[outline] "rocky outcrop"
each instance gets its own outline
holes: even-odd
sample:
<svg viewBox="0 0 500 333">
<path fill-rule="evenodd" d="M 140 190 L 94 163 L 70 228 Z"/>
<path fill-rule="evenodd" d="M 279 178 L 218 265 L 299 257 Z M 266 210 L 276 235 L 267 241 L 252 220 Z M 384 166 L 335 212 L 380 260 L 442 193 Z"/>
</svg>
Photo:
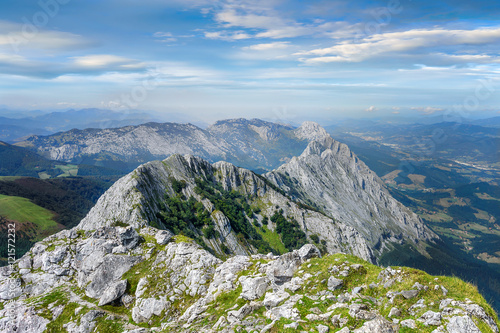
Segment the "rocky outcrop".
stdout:
<svg viewBox="0 0 500 333">
<path fill-rule="evenodd" d="M 225 255 L 223 248 L 227 247 L 231 253 L 241 255 L 256 253 L 256 249 L 238 239 L 229 219 L 222 211 L 216 208 L 216 203 L 202 196 L 196 191 L 197 185 L 196 181 L 201 179 L 228 192 L 232 191 L 240 194 L 245 201 L 254 211 L 253 216 L 246 215 L 245 219 L 250 227 L 255 229 L 266 217 L 270 217 L 278 211 L 282 211 L 283 216 L 290 220 L 296 221 L 307 236 L 320 235 L 326 251 L 333 252 L 348 252 L 370 261 L 374 260 L 372 253 L 362 236 L 353 228 L 337 222 L 321 213 L 307 208 L 292 200 L 270 184 L 263 178 L 250 171 L 222 161 L 212 164 L 200 158 L 189 155 L 184 156 L 174 155 L 165 160 L 146 163 L 116 182 L 99 200 L 89 213 L 76 228 L 84 230 L 94 230 L 100 227 L 127 224 L 136 228 L 152 225 L 166 227 L 159 215 L 165 196 L 176 196 L 173 182 L 182 182 L 186 186 L 180 191 L 185 200 L 192 198 L 203 205 L 210 215 L 219 236 L 207 239 L 200 229 L 191 224 L 191 229 L 211 248 L 220 255 Z M 276 225 L 270 220 L 267 227 L 270 233 L 275 233 Z"/>
<path fill-rule="evenodd" d="M 310 143 L 303 153 L 265 176 L 269 180 L 289 194 L 292 198 L 314 206 L 343 225 L 352 227 L 363 235 L 368 245 L 375 253 L 379 254 L 392 248 L 390 243 L 397 243 L 410 242 L 418 246 L 420 241 L 430 241 L 438 237 L 422 223 L 419 217 L 392 197 L 378 176 L 372 171 L 344 144 L 338 142 L 328 136 L 324 136 Z"/>
<path fill-rule="evenodd" d="M 40 242 L 10 268 L 5 267 L 0 270 L 0 288 L 8 290 L 13 283 L 15 289 L 21 289 L 17 297 L 0 299 L 0 330 L 7 333 L 76 332 L 235 332 L 243 329 L 249 332 L 283 331 L 287 329 L 324 332 L 396 332 L 405 327 L 419 331 L 426 330 L 436 332 L 498 332 L 498 320 L 493 311 L 473 287 L 454 278 L 441 277 L 435 278 L 414 269 L 398 267 L 382 269 L 353 256 L 339 253 L 322 256 L 318 248 L 310 244 L 281 256 L 258 254 L 250 256 L 235 256 L 221 261 L 192 241 L 182 236 L 174 236 L 164 242 L 165 231 L 147 227 L 136 230 L 138 242 L 132 242 L 120 256 L 132 265 L 115 266 L 114 248 L 125 247 L 122 235 L 135 235 L 132 228 L 104 227 L 92 232 L 63 231 Z M 89 285 L 83 277 L 96 275 L 98 271 L 110 273 L 97 284 L 105 291 L 100 294 L 88 293 Z M 66 275 L 58 275 L 58 267 L 67 269 Z M 414 291 L 419 296 L 407 298 L 408 291 Z M 449 290 L 455 297 L 447 297 L 443 290 Z M 90 248 L 97 255 L 95 260 L 89 252 Z M 36 288 L 39 283 L 45 286 L 43 290 Z"/>
</svg>

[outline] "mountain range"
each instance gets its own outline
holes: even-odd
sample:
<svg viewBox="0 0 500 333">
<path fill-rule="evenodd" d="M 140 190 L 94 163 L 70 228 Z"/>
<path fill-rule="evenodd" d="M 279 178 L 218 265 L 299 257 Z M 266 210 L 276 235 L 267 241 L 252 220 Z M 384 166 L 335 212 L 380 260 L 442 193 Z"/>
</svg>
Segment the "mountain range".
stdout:
<svg viewBox="0 0 500 333">
<path fill-rule="evenodd" d="M 189 237 L 206 251 L 220 258 L 236 255 L 251 255 L 270 252 L 279 255 L 313 242 L 322 254 L 341 252 L 355 255 L 371 263 L 416 265 L 437 272 L 456 272 L 468 262 L 459 263 L 461 257 L 453 258 L 453 254 L 416 214 L 395 199 L 378 176 L 347 146 L 335 140 L 318 124 L 306 121 L 299 128 L 257 120 L 233 119 L 219 121 L 205 129 L 190 124 L 152 123 L 118 128 L 73 130 L 48 136 L 33 136 L 11 148 L 39 154 L 65 163 L 103 165 L 127 174 L 106 191 L 76 228 L 76 232 L 90 233 L 101 228 L 120 228 L 132 226 L 136 230 L 151 227 Z M 471 267 L 470 272 L 484 272 L 484 267 Z M 478 280 L 486 275 L 476 274 Z"/>
<path fill-rule="evenodd" d="M 254 170 L 271 170 L 302 152 L 310 139 L 327 135 L 326 131 L 317 124 L 306 122 L 300 127 L 296 129 L 290 126 L 271 123 L 256 119 L 235 119 L 216 122 L 205 130 L 191 124 L 163 123 L 148 123 L 136 126 L 129 126 L 120 128 L 73 130 L 46 136 L 32 136 L 16 145 L 28 148 L 48 158 L 78 164 L 82 163 L 113 168 L 129 172 L 142 163 L 153 160 L 163 159 L 174 153 L 195 155 L 213 162 L 223 160 Z"/>
</svg>

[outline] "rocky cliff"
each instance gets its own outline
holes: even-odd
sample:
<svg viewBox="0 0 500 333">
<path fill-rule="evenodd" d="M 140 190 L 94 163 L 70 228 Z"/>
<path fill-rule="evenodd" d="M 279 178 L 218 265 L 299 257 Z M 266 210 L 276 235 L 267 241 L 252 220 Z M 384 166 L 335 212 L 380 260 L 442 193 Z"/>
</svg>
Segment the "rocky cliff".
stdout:
<svg viewBox="0 0 500 333">
<path fill-rule="evenodd" d="M 265 174 L 266 178 L 285 191 L 291 198 L 314 206 L 327 215 L 344 224 L 352 227 L 362 234 L 370 248 L 378 255 L 392 248 L 391 244 L 408 242 L 419 247 L 420 243 L 430 241 L 438 237 L 422 223 L 419 217 L 392 197 L 379 177 L 372 171 L 344 144 L 337 142 L 329 136 L 324 136 L 311 142 L 301 155 L 284 164 L 272 172 Z"/>
<path fill-rule="evenodd" d="M 400 267 L 380 268 L 353 256 L 340 253 L 323 256 L 317 248 L 310 244 L 280 256 L 258 254 L 250 256 L 234 256 L 223 262 L 184 236 L 174 236 L 167 231 L 148 227 L 102 227 L 93 231 L 65 230 L 38 243 L 11 267 L 0 267 L 0 331 L 8 333 L 70 332 L 74 333 L 107 332 L 145 333 L 150 332 L 343 332 L 447 332 L 451 333 L 498 332 L 498 318 L 474 287 L 456 278 L 433 277 L 417 270 Z"/>
</svg>

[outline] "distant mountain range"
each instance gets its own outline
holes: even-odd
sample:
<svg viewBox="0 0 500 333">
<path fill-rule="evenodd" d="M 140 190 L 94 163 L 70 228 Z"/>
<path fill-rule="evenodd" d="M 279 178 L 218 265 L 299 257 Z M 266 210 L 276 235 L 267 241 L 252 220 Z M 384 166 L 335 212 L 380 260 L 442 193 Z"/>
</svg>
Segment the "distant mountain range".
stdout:
<svg viewBox="0 0 500 333">
<path fill-rule="evenodd" d="M 109 110 L 95 109 L 82 109 L 80 110 L 70 110 L 62 112 L 55 112 L 44 114 L 35 113 L 31 116 L 19 118 L 13 117 L 0 116 L 0 140 L 12 143 L 30 135 L 47 135 L 72 129 L 101 128 L 109 128 L 140 124 L 152 121 L 158 121 L 159 119 L 145 112 L 118 112 Z M 3 112 L 3 114 L 12 115 L 8 113 Z"/>
<path fill-rule="evenodd" d="M 314 123 L 306 122 L 299 128 L 267 122 L 260 120 L 233 119 L 216 122 L 205 130 L 191 124 L 163 123 L 148 123 L 140 125 L 109 129 L 96 129 L 74 130 L 59 133 L 48 136 L 32 136 L 16 145 L 28 148 L 50 159 L 72 163 L 102 166 L 128 172 L 146 161 L 163 159 L 175 153 L 196 155 L 213 162 L 223 160 L 254 170 L 269 171 L 301 153 L 311 140 L 327 135 L 326 130 Z"/>
</svg>

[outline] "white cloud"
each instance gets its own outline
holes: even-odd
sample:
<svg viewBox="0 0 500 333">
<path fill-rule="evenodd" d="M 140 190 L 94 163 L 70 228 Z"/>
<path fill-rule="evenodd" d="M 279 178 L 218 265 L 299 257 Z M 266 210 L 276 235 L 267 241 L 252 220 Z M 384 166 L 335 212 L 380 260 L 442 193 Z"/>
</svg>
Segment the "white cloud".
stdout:
<svg viewBox="0 0 500 333">
<path fill-rule="evenodd" d="M 446 109 L 436 107 L 432 107 L 429 106 L 425 107 L 413 107 L 410 109 L 415 110 L 425 115 L 429 115 L 433 114 L 437 112 L 443 111 Z"/>
<path fill-rule="evenodd" d="M 144 65 L 135 60 L 130 59 L 118 56 L 105 54 L 103 55 L 91 55 L 76 57 L 72 58 L 75 65 L 82 68 L 92 68 L 117 67 L 129 69 L 140 68 L 144 67 Z"/>
<path fill-rule="evenodd" d="M 290 46 L 290 42 L 272 42 L 274 43 L 269 43 L 257 44 L 241 48 L 244 50 L 261 51 L 265 51 L 279 49 L 285 49 L 289 47 Z"/>
<path fill-rule="evenodd" d="M 231 32 L 225 31 L 217 31 L 213 32 L 204 32 L 205 37 L 209 39 L 217 39 L 229 41 L 242 40 L 252 38 L 252 36 L 242 31 Z"/>
<path fill-rule="evenodd" d="M 5 21 L 0 21 L 0 47 L 9 52 L 17 52 L 23 49 L 31 49 L 49 51 L 57 51 L 72 50 L 86 48 L 92 45 L 91 42 L 82 36 L 66 32 L 47 30 L 39 28 L 32 30 L 27 29 L 21 24 L 13 23 Z"/>
<path fill-rule="evenodd" d="M 349 62 L 359 62 L 364 60 L 382 55 L 403 53 L 416 50 L 424 50 L 430 48 L 444 46 L 475 45 L 482 45 L 491 44 L 500 41 L 500 28 L 481 28 L 473 30 L 417 29 L 400 32 L 394 32 L 378 34 L 367 37 L 358 42 L 349 40 L 341 42 L 331 47 L 315 49 L 295 54 L 304 57 L 300 59 L 306 63 Z M 484 59 L 484 57 L 475 57 L 475 59 Z"/>
<path fill-rule="evenodd" d="M 168 32 L 162 32 L 160 31 L 153 34 L 154 37 L 159 39 L 162 42 L 173 42 L 177 41 L 177 38 L 174 37 L 172 33 Z"/>
<path fill-rule="evenodd" d="M 369 107 L 364 111 L 369 112 L 374 112 L 378 110 L 379 109 L 374 106 L 371 106 Z"/>
<path fill-rule="evenodd" d="M 222 6 L 222 8 L 216 12 L 214 18 L 224 29 L 235 28 L 240 28 L 256 30 L 251 37 L 256 38 L 267 38 L 276 39 L 297 37 L 314 34 L 317 30 L 317 27 L 322 25 L 321 21 L 310 25 L 297 22 L 292 19 L 282 17 L 281 13 L 272 7 L 274 1 L 242 1 L 234 2 L 230 1 Z"/>
</svg>

